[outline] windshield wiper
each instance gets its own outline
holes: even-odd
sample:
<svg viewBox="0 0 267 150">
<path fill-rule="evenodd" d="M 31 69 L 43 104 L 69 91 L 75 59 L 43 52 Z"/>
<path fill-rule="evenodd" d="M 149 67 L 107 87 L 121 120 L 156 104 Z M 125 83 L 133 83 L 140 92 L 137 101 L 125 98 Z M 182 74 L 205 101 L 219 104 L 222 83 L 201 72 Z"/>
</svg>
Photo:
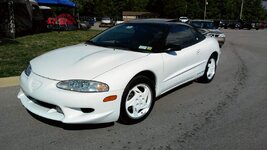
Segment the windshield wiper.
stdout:
<svg viewBox="0 0 267 150">
<path fill-rule="evenodd" d="M 122 42 L 115 41 L 109 42 L 111 41 L 107 42 L 97 43 L 91 40 L 89 40 L 85 42 L 87 44 L 94 45 L 98 46 L 111 48 L 115 49 L 119 49 L 133 51 L 138 51 L 137 49 L 131 48 L 130 49 L 129 45 L 125 44 L 120 43 Z"/>
<path fill-rule="evenodd" d="M 128 45 L 124 44 L 123 44 L 120 42 L 113 40 L 115 41 L 110 42 L 112 41 L 105 42 L 101 44 L 103 44 L 103 46 L 116 49 L 130 50 L 134 50 L 128 47 Z"/>
<path fill-rule="evenodd" d="M 104 45 L 102 45 L 95 42 L 91 40 L 89 40 L 84 43 L 86 44 L 98 46 L 107 47 Z"/>
</svg>

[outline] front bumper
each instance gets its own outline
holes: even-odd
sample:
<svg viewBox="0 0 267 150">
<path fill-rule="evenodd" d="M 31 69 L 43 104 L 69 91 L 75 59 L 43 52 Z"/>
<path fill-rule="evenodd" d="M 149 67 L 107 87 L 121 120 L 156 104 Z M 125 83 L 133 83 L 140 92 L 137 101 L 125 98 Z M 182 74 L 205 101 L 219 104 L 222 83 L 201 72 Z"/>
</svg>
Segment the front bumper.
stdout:
<svg viewBox="0 0 267 150">
<path fill-rule="evenodd" d="M 46 78 L 40 76 L 33 73 L 32 72 L 28 78 L 23 71 L 21 75 L 20 81 L 21 89 L 18 95 L 18 97 L 21 101 L 24 107 L 31 112 L 42 117 L 53 120 L 60 121 L 64 123 L 68 123 L 72 124 L 79 123 L 100 123 L 113 122 L 118 120 L 120 112 L 121 97 L 123 90 L 114 91 L 98 93 L 83 93 L 75 92 L 59 89 L 55 86 L 59 81 Z M 111 95 L 117 95 L 117 99 L 113 101 L 103 102 L 104 98 Z M 83 111 L 85 110 L 91 110 L 89 111 Z"/>
<path fill-rule="evenodd" d="M 112 27 L 114 25 L 111 23 L 102 23 L 98 26 L 101 27 Z"/>
</svg>

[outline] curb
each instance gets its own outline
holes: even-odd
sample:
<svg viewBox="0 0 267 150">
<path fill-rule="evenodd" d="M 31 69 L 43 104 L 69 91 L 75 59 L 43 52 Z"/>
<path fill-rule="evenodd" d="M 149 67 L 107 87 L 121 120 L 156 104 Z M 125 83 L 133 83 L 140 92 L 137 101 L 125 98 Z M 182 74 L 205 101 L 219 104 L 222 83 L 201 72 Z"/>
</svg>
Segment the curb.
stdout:
<svg viewBox="0 0 267 150">
<path fill-rule="evenodd" d="M 19 76 L 16 76 L 12 77 L 0 78 L 0 88 L 6 87 L 17 86 L 19 85 Z"/>
</svg>

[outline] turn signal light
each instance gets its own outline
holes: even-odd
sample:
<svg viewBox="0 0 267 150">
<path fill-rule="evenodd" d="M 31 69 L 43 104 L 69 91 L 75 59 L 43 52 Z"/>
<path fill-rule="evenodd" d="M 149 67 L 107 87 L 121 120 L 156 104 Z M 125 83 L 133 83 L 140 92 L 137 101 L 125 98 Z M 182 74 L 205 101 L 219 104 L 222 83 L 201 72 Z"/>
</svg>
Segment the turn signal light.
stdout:
<svg viewBox="0 0 267 150">
<path fill-rule="evenodd" d="M 113 95 L 109 96 L 103 99 L 103 102 L 107 102 L 116 100 L 117 99 L 117 95 Z"/>
</svg>

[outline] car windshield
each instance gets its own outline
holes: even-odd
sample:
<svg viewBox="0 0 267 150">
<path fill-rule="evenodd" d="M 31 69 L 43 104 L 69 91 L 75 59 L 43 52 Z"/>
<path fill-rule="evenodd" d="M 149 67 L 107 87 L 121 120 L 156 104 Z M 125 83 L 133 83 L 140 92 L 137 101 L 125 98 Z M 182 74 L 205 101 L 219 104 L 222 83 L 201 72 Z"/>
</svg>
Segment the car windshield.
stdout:
<svg viewBox="0 0 267 150">
<path fill-rule="evenodd" d="M 197 28 L 211 29 L 215 29 L 215 27 L 213 23 L 213 22 L 198 21 L 193 21 L 192 20 L 191 25 Z"/>
<path fill-rule="evenodd" d="M 102 18 L 102 20 L 110 20 L 110 18 L 109 17 L 106 17 Z"/>
<path fill-rule="evenodd" d="M 161 24 L 137 23 L 128 23 L 124 24 L 121 24 L 111 28 L 101 33 L 87 42 L 87 43 L 99 46 L 108 47 L 116 49 L 120 49 L 136 51 L 143 52 L 154 52 L 158 51 L 162 48 L 164 41 L 164 37 L 166 34 L 167 27 L 166 26 Z"/>
</svg>

